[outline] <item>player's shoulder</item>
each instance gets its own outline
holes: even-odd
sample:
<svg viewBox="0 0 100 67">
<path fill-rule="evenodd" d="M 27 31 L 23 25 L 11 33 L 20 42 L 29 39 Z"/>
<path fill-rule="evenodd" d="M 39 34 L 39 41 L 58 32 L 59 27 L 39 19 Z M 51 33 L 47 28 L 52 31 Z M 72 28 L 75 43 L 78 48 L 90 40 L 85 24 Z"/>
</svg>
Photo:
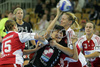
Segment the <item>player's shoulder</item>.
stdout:
<svg viewBox="0 0 100 67">
<path fill-rule="evenodd" d="M 94 37 L 100 38 L 98 35 L 93 34 L 93 38 Z"/>
<path fill-rule="evenodd" d="M 31 24 L 28 24 L 30 23 L 24 22 L 24 25 L 28 25 L 27 26 Z"/>
<path fill-rule="evenodd" d="M 9 35 L 13 35 L 13 37 L 18 37 L 18 32 L 13 32 Z"/>
<path fill-rule="evenodd" d="M 24 22 L 23 26 L 28 26 L 26 27 L 31 28 L 31 25 L 29 23 L 25 22 Z"/>
<path fill-rule="evenodd" d="M 93 34 L 92 39 L 100 40 L 100 37 L 97 35 Z"/>
<path fill-rule="evenodd" d="M 74 31 L 74 30 L 70 28 L 69 27 L 67 31 Z"/>
<path fill-rule="evenodd" d="M 7 36 L 6 34 L 5 37 L 4 36 L 3 41 L 7 40 L 11 38 L 13 38 L 13 39 L 19 36 L 18 35 L 16 32 L 10 31 L 12 32 L 8 32 Z"/>
<path fill-rule="evenodd" d="M 73 29 L 69 28 L 66 30 L 66 33 L 71 33 L 69 34 L 74 33 L 75 33 Z"/>
</svg>

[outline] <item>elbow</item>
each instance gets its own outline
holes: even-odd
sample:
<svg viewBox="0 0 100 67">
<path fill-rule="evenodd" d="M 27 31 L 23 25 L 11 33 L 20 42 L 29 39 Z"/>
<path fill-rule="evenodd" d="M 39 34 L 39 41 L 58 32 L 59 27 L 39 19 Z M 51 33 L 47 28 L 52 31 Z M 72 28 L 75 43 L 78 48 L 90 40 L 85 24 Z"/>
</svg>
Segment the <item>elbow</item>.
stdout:
<svg viewBox="0 0 100 67">
<path fill-rule="evenodd" d="M 74 53 L 70 52 L 72 53 L 65 54 L 68 55 L 69 57 L 73 57 Z"/>
<path fill-rule="evenodd" d="M 73 56 L 73 59 L 78 61 L 79 57 L 78 59 L 78 54 L 77 56 Z"/>
<path fill-rule="evenodd" d="M 73 59 L 78 61 L 78 57 L 76 57 Z"/>
</svg>

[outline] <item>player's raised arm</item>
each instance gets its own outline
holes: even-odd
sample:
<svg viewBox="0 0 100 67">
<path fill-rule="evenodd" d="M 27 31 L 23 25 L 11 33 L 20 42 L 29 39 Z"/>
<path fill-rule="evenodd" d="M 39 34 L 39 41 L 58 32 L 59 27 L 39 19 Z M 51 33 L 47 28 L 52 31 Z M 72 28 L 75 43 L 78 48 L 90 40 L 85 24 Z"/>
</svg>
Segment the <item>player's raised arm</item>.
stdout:
<svg viewBox="0 0 100 67">
<path fill-rule="evenodd" d="M 59 6 L 57 9 L 57 14 L 53 21 L 52 21 L 48 27 L 46 32 L 44 36 L 46 37 L 44 38 L 48 38 L 51 31 L 54 27 L 56 23 L 56 22 L 59 17 L 61 13 L 59 9 Z"/>
</svg>

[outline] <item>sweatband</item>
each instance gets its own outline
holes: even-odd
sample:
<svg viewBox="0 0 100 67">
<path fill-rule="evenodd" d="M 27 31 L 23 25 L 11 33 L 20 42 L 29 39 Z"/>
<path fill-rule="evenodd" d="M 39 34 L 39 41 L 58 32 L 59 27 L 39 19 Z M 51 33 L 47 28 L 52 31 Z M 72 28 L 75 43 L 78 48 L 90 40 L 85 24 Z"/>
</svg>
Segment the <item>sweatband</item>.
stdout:
<svg viewBox="0 0 100 67">
<path fill-rule="evenodd" d="M 41 42 L 45 45 L 48 44 L 48 40 L 47 42 L 46 38 L 44 42 Z"/>
</svg>

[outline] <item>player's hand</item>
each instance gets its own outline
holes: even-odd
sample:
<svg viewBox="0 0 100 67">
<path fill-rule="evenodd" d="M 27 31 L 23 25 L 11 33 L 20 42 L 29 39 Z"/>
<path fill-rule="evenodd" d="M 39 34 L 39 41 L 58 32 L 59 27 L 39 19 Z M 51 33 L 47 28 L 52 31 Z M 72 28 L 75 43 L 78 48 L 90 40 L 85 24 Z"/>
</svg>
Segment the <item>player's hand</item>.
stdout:
<svg viewBox="0 0 100 67">
<path fill-rule="evenodd" d="M 36 47 L 38 47 L 43 48 L 41 47 L 45 46 L 42 42 L 38 41 Z"/>
<path fill-rule="evenodd" d="M 36 34 L 34 37 L 35 39 L 40 41 L 43 42 L 44 42 L 45 38 L 40 35 Z"/>
<path fill-rule="evenodd" d="M 50 44 L 51 47 L 55 47 L 57 44 L 58 43 L 54 40 L 52 40 L 51 39 Z"/>
<path fill-rule="evenodd" d="M 57 14 L 59 17 L 62 13 L 60 10 L 60 6 L 58 5 L 59 3 L 57 5 Z"/>
</svg>

